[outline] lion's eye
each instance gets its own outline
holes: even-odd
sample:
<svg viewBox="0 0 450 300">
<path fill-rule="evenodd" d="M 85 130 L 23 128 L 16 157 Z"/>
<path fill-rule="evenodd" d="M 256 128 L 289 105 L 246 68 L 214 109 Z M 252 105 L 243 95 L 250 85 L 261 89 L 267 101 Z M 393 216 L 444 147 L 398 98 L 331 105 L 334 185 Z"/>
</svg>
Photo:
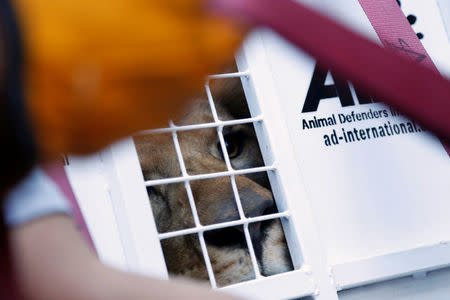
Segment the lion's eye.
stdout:
<svg viewBox="0 0 450 300">
<path fill-rule="evenodd" d="M 237 157 L 241 154 L 242 150 L 242 144 L 240 139 L 238 135 L 236 134 L 229 134 L 224 136 L 225 145 L 230 159 L 233 159 Z M 222 152 L 221 149 L 220 143 L 218 143 L 218 147 L 220 152 Z"/>
<path fill-rule="evenodd" d="M 240 151 L 240 149 L 236 142 L 233 140 L 225 140 L 225 144 L 227 149 L 228 154 L 230 158 L 234 158 L 238 156 Z"/>
</svg>

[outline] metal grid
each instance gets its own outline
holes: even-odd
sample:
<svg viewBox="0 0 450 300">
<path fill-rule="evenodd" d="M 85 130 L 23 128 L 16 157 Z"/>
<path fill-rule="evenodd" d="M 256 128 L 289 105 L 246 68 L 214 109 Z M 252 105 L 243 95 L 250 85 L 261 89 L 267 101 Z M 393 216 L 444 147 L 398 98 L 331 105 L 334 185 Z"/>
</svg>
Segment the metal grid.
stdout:
<svg viewBox="0 0 450 300">
<path fill-rule="evenodd" d="M 207 245 L 205 241 L 204 232 L 212 230 L 227 228 L 240 225 L 243 226 L 245 239 L 247 246 L 255 277 L 253 279 L 259 279 L 263 277 L 260 271 L 249 230 L 249 224 L 270 220 L 285 218 L 289 219 L 289 210 L 253 217 L 246 217 L 244 211 L 236 182 L 235 176 L 261 172 L 276 172 L 276 163 L 272 161 L 271 165 L 244 169 L 234 169 L 231 163 L 228 153 L 223 133 L 223 127 L 228 126 L 246 124 L 263 124 L 263 115 L 261 114 L 249 118 L 229 120 L 220 120 L 215 106 L 213 96 L 209 84 L 210 80 L 216 79 L 243 78 L 248 79 L 250 75 L 248 71 L 212 75 L 208 77 L 205 84 L 205 88 L 210 110 L 213 118 L 213 122 L 200 124 L 178 126 L 171 122 L 170 127 L 144 131 L 139 134 L 171 133 L 174 146 L 182 176 L 176 177 L 145 181 L 145 187 L 176 183 L 184 183 L 194 222 L 195 227 L 157 234 L 160 240 L 191 234 L 197 234 L 208 275 L 212 288 L 217 288 L 214 272 L 208 253 Z M 215 224 L 206 225 L 202 225 L 199 219 L 196 205 L 190 185 L 191 181 L 215 178 L 229 176 L 239 216 L 238 220 L 229 221 Z M 226 167 L 226 171 L 202 174 L 191 175 L 187 172 L 178 138 L 177 132 L 200 129 L 206 128 L 216 128 L 222 153 Z"/>
</svg>

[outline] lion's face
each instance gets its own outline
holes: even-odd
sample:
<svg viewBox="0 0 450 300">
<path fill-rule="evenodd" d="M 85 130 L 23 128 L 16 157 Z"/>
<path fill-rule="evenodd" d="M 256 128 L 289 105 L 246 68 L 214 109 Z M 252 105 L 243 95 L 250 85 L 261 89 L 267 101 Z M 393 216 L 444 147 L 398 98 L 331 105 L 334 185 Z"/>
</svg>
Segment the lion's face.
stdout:
<svg viewBox="0 0 450 300">
<path fill-rule="evenodd" d="M 206 231 L 204 235 L 209 255 L 218 285 L 223 286 L 255 278 L 242 226 L 238 226 L 218 230 Z M 207 179 L 190 181 L 190 185 L 198 213 L 199 220 L 202 226 L 240 219 L 230 179 L 226 176 Z M 207 129 L 178 132 L 178 138 L 187 172 L 191 175 L 227 171 L 218 137 L 216 127 Z M 195 227 L 184 183 L 176 183 L 167 185 L 150 187 L 147 189 L 159 233 Z M 280 221 L 276 220 L 249 224 L 249 230 L 260 270 L 263 275 L 271 275 L 292 270 L 292 267 Z M 135 142 L 144 176 L 146 180 L 181 176 L 180 170 L 171 134 L 155 134 L 135 137 Z M 201 248 L 196 235 L 187 235 L 161 241 L 169 273 L 199 279 L 208 279 Z M 277 211 L 266 173 L 255 173 L 235 177 L 245 217 L 259 216 Z M 263 165 L 255 134 L 251 124 L 225 127 L 223 133 L 230 161 L 234 169 L 257 167 Z M 185 117 L 181 120 L 179 124 L 205 123 L 213 121 L 206 103 L 201 101 L 193 104 Z M 227 106 L 216 102 L 217 109 L 220 116 L 227 119 L 234 118 Z"/>
</svg>

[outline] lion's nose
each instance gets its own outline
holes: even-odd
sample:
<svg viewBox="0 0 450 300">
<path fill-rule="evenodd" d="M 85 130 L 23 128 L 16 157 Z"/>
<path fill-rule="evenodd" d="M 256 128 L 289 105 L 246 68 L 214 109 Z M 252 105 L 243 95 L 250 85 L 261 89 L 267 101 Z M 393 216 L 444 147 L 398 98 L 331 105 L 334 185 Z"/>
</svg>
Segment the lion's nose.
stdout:
<svg viewBox="0 0 450 300">
<path fill-rule="evenodd" d="M 269 191 L 256 191 L 250 188 L 245 188 L 247 189 L 240 190 L 239 193 L 243 209 L 246 217 L 251 217 L 260 216 L 274 211 L 275 203 Z"/>
</svg>

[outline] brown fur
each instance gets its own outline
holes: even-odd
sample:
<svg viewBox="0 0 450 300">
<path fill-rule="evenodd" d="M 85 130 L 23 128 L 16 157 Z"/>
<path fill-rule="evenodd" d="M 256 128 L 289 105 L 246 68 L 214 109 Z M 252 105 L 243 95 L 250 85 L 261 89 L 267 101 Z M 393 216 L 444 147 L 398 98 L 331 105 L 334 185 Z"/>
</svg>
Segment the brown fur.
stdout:
<svg viewBox="0 0 450 300">
<path fill-rule="evenodd" d="M 242 245 L 243 237 L 242 229 L 236 228 L 228 231 L 224 238 L 217 239 L 213 232 L 206 232 L 205 237 L 210 258 L 218 285 L 222 286 L 252 279 L 254 274 L 247 248 Z M 205 180 L 191 181 L 190 184 L 198 212 L 200 222 L 204 225 L 213 224 L 239 219 L 229 176 Z M 190 175 L 226 171 L 226 167 L 221 153 L 216 128 L 178 132 L 178 137 L 187 171 Z M 148 191 L 158 231 L 165 232 L 193 227 L 194 223 L 183 182 L 164 186 L 152 187 Z M 135 142 L 145 179 L 155 179 L 181 176 L 171 134 L 154 134 L 136 137 Z M 276 220 L 264 225 L 257 223 L 249 226 L 255 248 L 259 250 L 258 261 L 261 272 L 266 276 L 287 271 L 292 269 L 280 221 Z M 202 254 L 196 235 L 188 235 L 161 241 L 169 273 L 200 279 L 208 279 Z M 254 216 L 261 215 L 276 208 L 270 188 L 267 175 L 258 173 L 235 177 L 245 215 Z M 230 160 L 234 168 L 239 169 L 264 165 L 262 159 L 252 125 L 237 125 L 229 128 L 224 127 L 224 136 L 237 135 L 240 153 Z M 231 85 L 218 87 L 216 107 L 220 119 L 242 118 L 248 115 L 239 81 L 235 80 Z M 178 124 L 208 123 L 213 121 L 208 104 L 203 98 L 192 104 L 190 109 Z M 227 236 L 237 240 L 227 245 Z"/>
</svg>

